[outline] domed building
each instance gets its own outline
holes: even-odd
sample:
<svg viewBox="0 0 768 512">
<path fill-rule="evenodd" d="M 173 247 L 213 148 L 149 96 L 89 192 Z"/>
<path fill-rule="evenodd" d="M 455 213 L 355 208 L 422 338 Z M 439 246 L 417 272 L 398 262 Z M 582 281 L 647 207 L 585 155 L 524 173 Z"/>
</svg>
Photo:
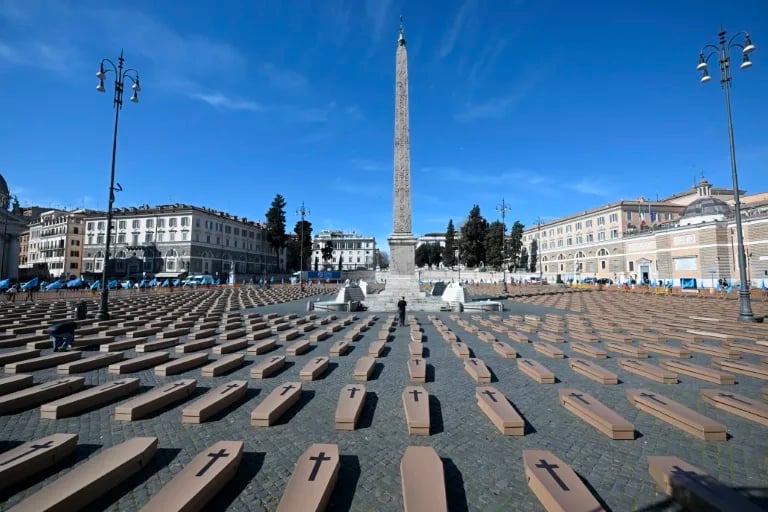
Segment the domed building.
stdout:
<svg viewBox="0 0 768 512">
<path fill-rule="evenodd" d="M 679 220 L 679 226 L 685 226 L 709 222 L 726 220 L 732 213 L 731 207 L 724 201 L 711 195 L 712 188 L 707 180 L 702 179 L 697 188 L 699 198 L 690 203 L 685 209 Z"/>
<path fill-rule="evenodd" d="M 16 279 L 18 276 L 18 264 L 20 248 L 19 239 L 21 233 L 25 230 L 26 226 L 23 218 L 9 211 L 11 204 L 11 195 L 6 180 L 0 174 L 0 236 L 0 280 L 8 278 Z"/>
</svg>

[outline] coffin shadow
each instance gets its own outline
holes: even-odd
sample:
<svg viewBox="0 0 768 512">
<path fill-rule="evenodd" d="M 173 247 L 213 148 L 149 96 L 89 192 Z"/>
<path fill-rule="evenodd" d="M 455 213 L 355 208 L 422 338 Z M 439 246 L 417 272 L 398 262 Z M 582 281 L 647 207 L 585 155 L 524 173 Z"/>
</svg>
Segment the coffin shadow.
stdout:
<svg viewBox="0 0 768 512">
<path fill-rule="evenodd" d="M 378 403 L 378 395 L 374 392 L 366 392 L 365 400 L 356 429 L 364 429 L 372 426 L 376 408 Z"/>
<path fill-rule="evenodd" d="M 345 512 L 351 510 L 353 499 L 361 473 L 359 458 L 354 455 L 340 455 L 340 467 L 337 482 L 330 499 L 328 506 L 326 510 L 330 512 Z"/>
<path fill-rule="evenodd" d="M 262 452 L 244 452 L 239 466 L 233 478 L 209 503 L 205 505 L 204 510 L 209 511 L 223 511 L 228 510 L 262 468 L 266 454 Z"/>
<path fill-rule="evenodd" d="M 376 362 L 374 365 L 372 373 L 369 380 L 378 380 L 378 379 L 382 372 L 384 368 L 384 364 Z"/>
<path fill-rule="evenodd" d="M 444 432 L 444 425 L 442 413 L 442 408 L 440 400 L 435 395 L 429 395 L 430 430 L 430 436 Z"/>
<path fill-rule="evenodd" d="M 235 411 L 252 399 L 256 397 L 261 393 L 261 389 L 251 388 L 247 388 L 245 394 L 245 396 L 229 406 L 215 414 L 205 421 L 204 423 L 212 422 L 220 420 L 224 418 L 229 414 Z"/>
<path fill-rule="evenodd" d="M 446 487 L 446 494 L 449 512 L 467 512 L 469 511 L 462 473 L 450 458 L 441 458 L 443 464 Z"/>
<path fill-rule="evenodd" d="M 302 390 L 299 399 L 296 404 L 295 404 L 272 425 L 274 426 L 286 424 L 298 414 L 314 397 L 316 392 L 313 390 Z"/>
</svg>

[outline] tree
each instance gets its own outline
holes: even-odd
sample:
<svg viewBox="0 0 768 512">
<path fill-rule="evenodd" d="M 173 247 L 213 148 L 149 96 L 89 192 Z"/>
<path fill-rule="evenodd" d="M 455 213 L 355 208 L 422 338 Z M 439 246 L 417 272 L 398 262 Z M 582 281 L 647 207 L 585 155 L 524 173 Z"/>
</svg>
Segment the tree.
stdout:
<svg viewBox="0 0 768 512">
<path fill-rule="evenodd" d="M 376 266 L 380 269 L 385 269 L 389 267 L 389 255 L 386 251 L 382 251 L 377 249 L 376 252 Z"/>
<path fill-rule="evenodd" d="M 271 204 L 270 208 L 266 213 L 266 229 L 267 241 L 274 250 L 279 263 L 279 251 L 287 246 L 288 238 L 286 231 L 286 223 L 285 210 L 286 202 L 282 195 L 277 194 Z"/>
<path fill-rule="evenodd" d="M 504 225 L 499 221 L 493 221 L 488 227 L 484 241 L 485 251 L 485 264 L 493 268 L 500 269 L 503 264 L 503 256 L 504 242 L 503 238 L 504 234 Z"/>
<path fill-rule="evenodd" d="M 321 251 L 322 259 L 327 266 L 327 262 L 332 259 L 333 255 L 333 245 L 331 241 L 326 241 L 325 245 Z"/>
<path fill-rule="evenodd" d="M 522 238 L 524 229 L 524 225 L 518 221 L 515 221 L 512 227 L 511 232 L 510 251 L 510 255 L 515 272 L 521 265 L 519 264 L 522 245 Z"/>
<path fill-rule="evenodd" d="M 427 245 L 429 250 L 427 251 L 428 257 L 428 265 L 431 267 L 438 267 L 442 259 L 442 251 L 440 245 L 436 243 L 431 243 Z"/>
<path fill-rule="evenodd" d="M 470 212 L 466 222 L 461 229 L 461 238 L 460 242 L 461 252 L 461 259 L 467 267 L 476 267 L 486 259 L 484 243 L 488 225 L 487 220 L 481 215 L 479 205 L 474 205 Z"/>
<path fill-rule="evenodd" d="M 538 242 L 535 238 L 531 241 L 530 258 L 530 272 L 535 273 L 537 268 L 538 258 Z"/>
<path fill-rule="evenodd" d="M 416 248 L 415 253 L 415 263 L 416 267 L 423 267 L 429 265 L 429 244 L 423 244 Z"/>
<path fill-rule="evenodd" d="M 296 235 L 297 249 L 300 249 L 298 257 L 299 265 L 300 267 L 302 263 L 302 252 L 303 254 L 303 265 L 305 268 L 298 269 L 303 271 L 310 264 L 312 253 L 312 223 L 304 219 L 304 221 L 297 221 L 293 231 Z"/>
<path fill-rule="evenodd" d="M 296 270 L 300 270 L 300 260 L 299 243 L 297 239 L 293 237 L 290 237 L 287 242 L 287 254 L 286 263 L 288 270 L 292 272 Z"/>
<path fill-rule="evenodd" d="M 314 260 L 314 271 L 317 272 L 318 270 L 319 262 L 319 258 L 316 256 Z"/>
<path fill-rule="evenodd" d="M 338 270 L 340 273 L 343 269 L 343 255 L 340 251 L 339 255 L 338 264 Z"/>
<path fill-rule="evenodd" d="M 456 233 L 452 219 L 450 219 L 446 230 L 445 239 L 445 247 L 443 248 L 442 259 L 446 267 L 453 267 L 456 263 L 456 241 L 455 237 Z"/>
<path fill-rule="evenodd" d="M 520 255 L 520 268 L 524 269 L 528 269 L 529 257 L 528 252 L 526 247 L 522 247 Z"/>
</svg>

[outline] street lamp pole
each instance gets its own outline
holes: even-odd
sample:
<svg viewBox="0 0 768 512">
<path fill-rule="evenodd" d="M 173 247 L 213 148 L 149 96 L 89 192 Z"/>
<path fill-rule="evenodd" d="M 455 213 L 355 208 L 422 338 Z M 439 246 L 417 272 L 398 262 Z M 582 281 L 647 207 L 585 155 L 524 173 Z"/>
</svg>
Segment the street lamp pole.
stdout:
<svg viewBox="0 0 768 512">
<path fill-rule="evenodd" d="M 741 49 L 742 59 L 739 69 L 748 69 L 752 64 L 749 56 L 755 49 L 749 34 L 745 32 L 740 32 L 733 36 L 730 40 L 726 40 L 726 32 L 721 28 L 719 39 L 719 46 L 711 44 L 706 46 L 701 50 L 697 70 L 702 72 L 701 82 L 706 83 L 710 81 L 707 65 L 709 59 L 714 55 L 718 56 L 721 77 L 720 81 L 725 95 L 731 165 L 735 211 L 740 282 L 739 293 L 740 302 L 739 319 L 745 322 L 754 322 L 758 321 L 752 312 L 749 285 L 746 269 L 746 261 L 741 214 L 741 207 L 736 160 L 730 96 L 731 75 L 730 52 L 733 48 Z M 744 36 L 744 43 L 736 41 L 739 36 Z"/>
<path fill-rule="evenodd" d="M 304 232 L 305 215 L 307 217 L 310 213 L 309 209 L 306 209 L 303 200 L 301 206 L 296 213 L 300 215 L 301 219 L 300 236 L 300 265 L 299 278 L 300 290 L 304 290 L 302 276 L 304 270 L 303 259 Z"/>
<path fill-rule="evenodd" d="M 510 210 L 509 206 L 502 197 L 502 203 L 496 207 L 497 212 L 501 213 L 502 219 L 502 224 L 503 228 L 502 237 L 502 258 L 503 280 L 503 288 L 505 293 L 507 293 L 506 272 L 506 258 L 507 254 L 506 243 L 506 229 L 505 218 L 506 212 Z"/>
<path fill-rule="evenodd" d="M 113 72 L 115 76 L 113 104 L 115 111 L 110 180 L 104 260 L 102 272 L 100 309 L 97 317 L 102 320 L 109 320 L 108 301 L 108 287 L 107 283 L 108 267 L 110 256 L 110 239 L 112 231 L 112 221 L 113 205 L 115 197 L 115 191 L 123 190 L 119 184 L 115 185 L 115 172 L 116 154 L 119 114 L 123 104 L 123 96 L 125 80 L 127 77 L 132 83 L 131 87 L 133 91 L 130 101 L 138 104 L 138 94 L 141 90 L 138 71 L 132 68 L 124 69 L 124 59 L 122 50 L 116 66 L 110 59 L 102 59 L 96 75 L 99 81 L 96 91 L 105 92 L 104 80 L 109 72 Z M 106 68 L 105 63 L 109 64 Z"/>
</svg>

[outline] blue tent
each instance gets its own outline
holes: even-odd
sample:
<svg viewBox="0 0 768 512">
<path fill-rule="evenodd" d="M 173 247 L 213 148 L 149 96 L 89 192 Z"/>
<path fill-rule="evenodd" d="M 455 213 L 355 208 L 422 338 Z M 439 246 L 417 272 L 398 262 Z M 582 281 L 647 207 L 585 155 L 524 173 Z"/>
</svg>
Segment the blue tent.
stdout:
<svg viewBox="0 0 768 512">
<path fill-rule="evenodd" d="M 151 279 L 148 284 L 150 287 L 154 287 L 158 286 L 158 282 L 156 278 Z"/>
<path fill-rule="evenodd" d="M 181 285 L 181 280 L 177 279 L 173 281 L 173 285 L 176 287 L 182 286 Z"/>
<path fill-rule="evenodd" d="M 97 290 L 101 288 L 101 282 L 102 281 L 98 280 L 91 284 L 90 289 L 93 290 Z"/>
<path fill-rule="evenodd" d="M 45 290 L 48 291 L 61 289 L 65 286 L 63 281 L 54 281 L 45 287 Z"/>
<path fill-rule="evenodd" d="M 72 280 L 70 280 L 66 285 L 67 288 L 77 288 L 81 287 L 85 283 L 84 282 L 81 277 L 76 279 Z"/>
<path fill-rule="evenodd" d="M 114 281 L 109 282 L 107 286 L 108 289 L 115 289 L 119 288 L 119 282 L 116 280 L 112 280 Z"/>
<path fill-rule="evenodd" d="M 1 280 L 0 283 L 0 290 L 6 290 L 10 288 L 11 281 L 9 277 L 8 279 Z"/>
<path fill-rule="evenodd" d="M 213 284 L 215 285 L 219 285 L 221 284 L 221 280 L 220 279 L 216 279 Z"/>
<path fill-rule="evenodd" d="M 164 280 L 160 286 L 163 287 L 168 287 L 170 286 L 170 282 L 167 278 L 166 280 Z"/>
<path fill-rule="evenodd" d="M 21 289 L 23 290 L 27 290 L 35 288 L 39 285 L 39 279 L 40 278 L 36 277 L 31 280 L 23 284 L 22 283 Z"/>
</svg>

